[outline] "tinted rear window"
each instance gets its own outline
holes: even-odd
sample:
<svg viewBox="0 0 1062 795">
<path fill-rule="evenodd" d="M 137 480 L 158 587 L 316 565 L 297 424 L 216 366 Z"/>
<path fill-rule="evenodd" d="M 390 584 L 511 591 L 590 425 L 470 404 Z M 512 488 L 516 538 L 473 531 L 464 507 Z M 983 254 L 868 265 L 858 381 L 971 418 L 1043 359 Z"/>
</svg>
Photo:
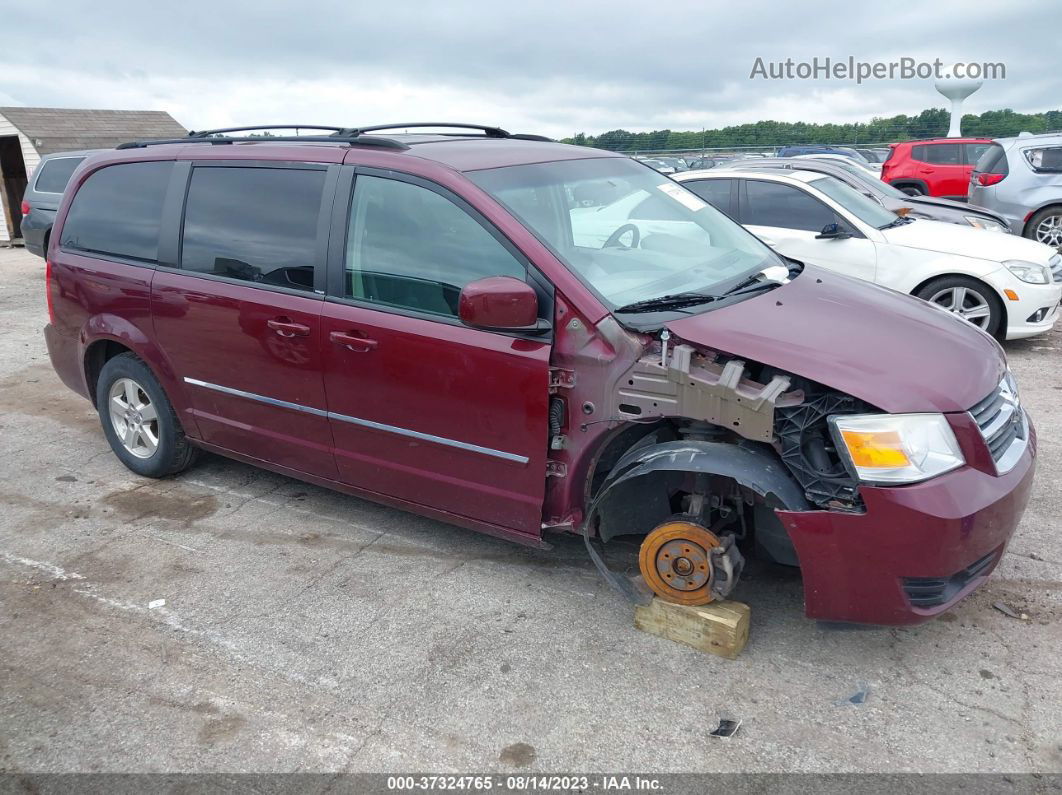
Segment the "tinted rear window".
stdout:
<svg viewBox="0 0 1062 795">
<path fill-rule="evenodd" d="M 306 291 L 313 291 L 317 228 L 325 177 L 325 170 L 245 167 L 200 167 L 194 169 L 189 189 L 184 224 L 181 265 L 184 270 Z"/>
<path fill-rule="evenodd" d="M 148 262 L 157 262 L 159 234 L 163 202 L 173 165 L 172 161 L 121 164 L 105 167 L 91 174 L 76 193 L 62 230 L 61 245 L 66 248 Z"/>
<path fill-rule="evenodd" d="M 75 168 L 83 161 L 84 157 L 65 157 L 46 160 L 42 166 L 34 184 L 34 190 L 38 192 L 62 194 Z"/>
</svg>

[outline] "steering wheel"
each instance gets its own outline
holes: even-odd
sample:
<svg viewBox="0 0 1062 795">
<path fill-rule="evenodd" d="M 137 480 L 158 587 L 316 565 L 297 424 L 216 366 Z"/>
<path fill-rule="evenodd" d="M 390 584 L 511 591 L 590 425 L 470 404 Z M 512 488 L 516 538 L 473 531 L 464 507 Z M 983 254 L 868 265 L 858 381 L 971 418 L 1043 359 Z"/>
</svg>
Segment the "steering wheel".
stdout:
<svg viewBox="0 0 1062 795">
<path fill-rule="evenodd" d="M 640 240 L 640 231 L 638 227 L 631 223 L 626 223 L 614 231 L 605 242 L 602 248 L 615 247 L 620 247 L 628 249 L 632 249 L 638 247 Z M 620 238 L 628 232 L 632 232 L 632 241 L 629 246 L 625 246 L 620 242 Z"/>
</svg>

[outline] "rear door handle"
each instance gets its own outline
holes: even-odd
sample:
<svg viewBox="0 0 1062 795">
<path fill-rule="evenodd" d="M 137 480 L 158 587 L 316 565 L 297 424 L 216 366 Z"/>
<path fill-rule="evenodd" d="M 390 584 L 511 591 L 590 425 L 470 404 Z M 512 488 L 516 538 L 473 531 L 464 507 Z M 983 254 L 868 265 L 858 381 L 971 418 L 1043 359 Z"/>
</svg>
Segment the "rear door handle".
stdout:
<svg viewBox="0 0 1062 795">
<path fill-rule="evenodd" d="M 280 336 L 285 337 L 308 336 L 311 330 L 309 326 L 292 321 L 286 317 L 280 317 L 266 321 L 268 328 L 272 329 Z"/>
<path fill-rule="evenodd" d="M 346 332 L 334 331 L 330 333 L 330 338 L 333 343 L 340 345 L 354 352 L 369 352 L 377 347 L 377 341 L 356 334 L 352 332 Z"/>
</svg>

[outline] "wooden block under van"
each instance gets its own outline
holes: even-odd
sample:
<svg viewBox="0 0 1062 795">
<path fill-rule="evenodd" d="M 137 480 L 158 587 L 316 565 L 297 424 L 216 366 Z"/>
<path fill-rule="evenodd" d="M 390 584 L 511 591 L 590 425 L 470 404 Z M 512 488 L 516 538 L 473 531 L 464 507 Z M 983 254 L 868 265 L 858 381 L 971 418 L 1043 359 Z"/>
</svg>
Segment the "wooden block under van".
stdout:
<svg viewBox="0 0 1062 795">
<path fill-rule="evenodd" d="M 736 658 L 744 648 L 748 639 L 751 609 L 746 604 L 728 600 L 712 602 L 701 606 L 686 606 L 670 603 L 655 597 L 648 606 L 636 606 L 634 623 L 637 629 L 713 654 L 730 659 Z"/>
</svg>

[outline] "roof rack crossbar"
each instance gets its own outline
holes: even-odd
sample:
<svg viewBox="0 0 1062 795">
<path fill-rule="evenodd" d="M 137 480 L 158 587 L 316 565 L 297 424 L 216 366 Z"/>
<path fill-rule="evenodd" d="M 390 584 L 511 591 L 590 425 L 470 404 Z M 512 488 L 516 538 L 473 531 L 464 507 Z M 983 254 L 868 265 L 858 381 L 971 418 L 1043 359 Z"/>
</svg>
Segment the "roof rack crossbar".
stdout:
<svg viewBox="0 0 1062 795">
<path fill-rule="evenodd" d="M 400 141 L 385 137 L 358 135 L 345 135 L 338 133 L 330 135 L 296 136 L 240 136 L 192 137 L 170 139 L 134 141 L 120 144 L 115 149 L 126 149 L 145 148 L 150 146 L 174 144 L 196 144 L 227 145 L 235 143 L 320 143 L 345 144 L 353 146 L 369 146 L 397 150 L 405 150 L 410 147 Z"/>
<path fill-rule="evenodd" d="M 202 138 L 215 135 L 256 130 L 292 129 L 297 130 L 323 130 L 335 133 L 343 132 L 346 128 L 336 126 L 316 125 L 299 124 L 283 125 L 276 124 L 272 125 L 257 125 L 192 131 L 188 132 L 188 138 Z"/>
<path fill-rule="evenodd" d="M 278 142 L 315 142 L 336 143 L 404 150 L 410 148 L 406 143 L 392 138 L 368 135 L 373 132 L 414 128 L 439 128 L 481 131 L 485 137 L 549 142 L 553 140 L 543 136 L 510 133 L 500 127 L 462 123 L 428 122 L 413 122 L 359 127 L 344 127 L 317 125 L 263 125 L 212 129 L 189 132 L 186 138 L 135 141 L 119 144 L 118 149 L 142 148 L 155 145 L 187 143 L 207 143 L 219 145 L 243 142 L 271 143 Z M 236 136 L 230 134 L 255 130 L 267 131 L 279 129 L 311 130 L 329 134 L 283 136 L 271 135 L 256 136 L 252 135 Z"/>
<path fill-rule="evenodd" d="M 345 129 L 343 133 L 361 134 L 386 130 L 394 130 L 410 128 L 445 128 L 478 130 L 483 132 L 488 137 L 506 138 L 512 137 L 510 133 L 498 127 L 494 126 L 460 123 L 418 122 L 378 125 Z"/>
</svg>

